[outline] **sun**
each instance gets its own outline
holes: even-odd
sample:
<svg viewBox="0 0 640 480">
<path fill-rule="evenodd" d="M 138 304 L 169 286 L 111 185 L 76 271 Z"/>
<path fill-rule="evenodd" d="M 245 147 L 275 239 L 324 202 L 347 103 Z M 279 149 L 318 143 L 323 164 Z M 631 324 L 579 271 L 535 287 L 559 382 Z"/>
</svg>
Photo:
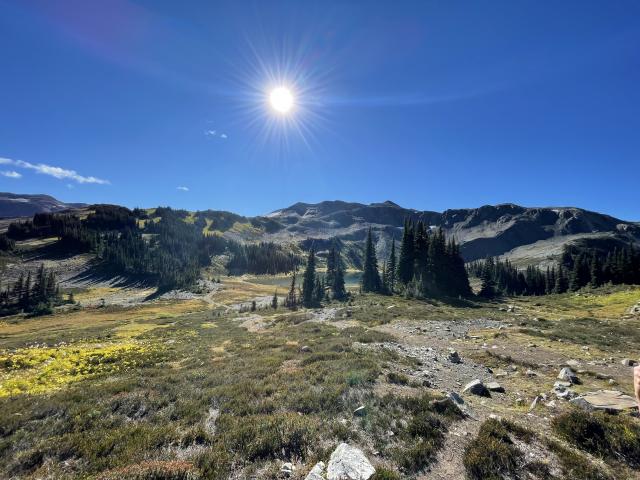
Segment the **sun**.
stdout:
<svg viewBox="0 0 640 480">
<path fill-rule="evenodd" d="M 288 88 L 284 87 L 277 87 L 270 92 L 269 99 L 272 108 L 279 113 L 284 114 L 288 113 L 294 105 L 294 98 L 291 92 Z"/>
</svg>

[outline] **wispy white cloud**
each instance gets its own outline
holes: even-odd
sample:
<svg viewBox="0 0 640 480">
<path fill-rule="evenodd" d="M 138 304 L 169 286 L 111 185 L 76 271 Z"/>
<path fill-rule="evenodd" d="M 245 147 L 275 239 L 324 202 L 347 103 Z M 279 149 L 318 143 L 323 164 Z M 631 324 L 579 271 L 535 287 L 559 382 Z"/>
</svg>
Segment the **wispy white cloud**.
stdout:
<svg viewBox="0 0 640 480">
<path fill-rule="evenodd" d="M 103 179 L 92 176 L 84 176 L 79 174 L 74 170 L 67 169 L 60 167 L 45 164 L 41 163 L 35 164 L 21 160 L 17 160 L 0 157 L 0 164 L 9 165 L 16 167 L 35 171 L 37 173 L 47 175 L 58 179 L 67 180 L 71 180 L 81 184 L 110 184 L 108 180 Z"/>
<path fill-rule="evenodd" d="M 219 132 L 216 130 L 207 130 L 203 133 L 207 136 L 216 137 L 218 137 L 222 139 L 227 139 L 228 137 L 226 133 Z"/>
<path fill-rule="evenodd" d="M 22 177 L 22 176 L 23 175 L 18 172 L 11 170 L 7 171 L 1 171 L 0 174 L 8 178 L 18 179 Z"/>
<path fill-rule="evenodd" d="M 178 190 L 187 192 L 188 190 L 189 192 L 189 188 L 185 186 L 178 186 L 177 189 Z"/>
</svg>

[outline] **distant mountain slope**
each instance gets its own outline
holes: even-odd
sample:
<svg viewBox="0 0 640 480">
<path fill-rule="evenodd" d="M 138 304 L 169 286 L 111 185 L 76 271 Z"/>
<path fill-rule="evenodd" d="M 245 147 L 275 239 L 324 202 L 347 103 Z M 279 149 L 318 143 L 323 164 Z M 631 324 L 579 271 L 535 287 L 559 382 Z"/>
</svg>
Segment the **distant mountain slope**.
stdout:
<svg viewBox="0 0 640 480">
<path fill-rule="evenodd" d="M 470 209 L 453 209 L 442 212 L 416 210 L 404 208 L 390 201 L 367 204 L 334 200 L 314 204 L 298 203 L 263 216 L 247 217 L 230 212 L 211 210 L 192 212 L 183 211 L 186 221 L 200 223 L 204 231 L 242 242 L 270 241 L 282 244 L 295 244 L 306 249 L 312 245 L 319 251 L 327 250 L 333 237 L 339 239 L 343 247 L 343 256 L 352 267 L 359 267 L 363 242 L 370 227 L 375 233 L 377 251 L 384 259 L 388 254 L 392 239 L 401 240 L 404 220 L 421 221 L 433 228 L 441 227 L 461 245 L 461 252 L 467 262 L 488 256 L 503 256 L 511 259 L 520 266 L 528 264 L 548 265 L 555 260 L 566 243 L 587 243 L 592 247 L 619 245 L 631 242 L 640 243 L 640 224 L 621 220 L 608 215 L 572 207 L 525 207 L 512 204 L 489 205 Z M 6 217 L 30 216 L 39 212 L 54 212 L 87 206 L 83 204 L 67 204 L 47 195 L 26 195 L 0 193 L 0 223 L 0 227 L 9 222 Z"/>
<path fill-rule="evenodd" d="M 268 219 L 282 226 L 265 235 L 269 240 L 284 241 L 314 239 L 322 244 L 322 240 L 334 237 L 347 241 L 358 241 L 363 240 L 369 227 L 378 232 L 378 251 L 385 254 L 392 236 L 399 240 L 404 219 L 420 220 L 433 227 L 442 227 L 449 236 L 453 236 L 461 245 L 462 254 L 469 261 L 488 256 L 508 255 L 512 251 L 521 247 L 531 245 L 527 256 L 545 258 L 545 248 L 553 245 L 553 255 L 557 254 L 565 240 L 573 242 L 586 238 L 614 239 L 625 242 L 640 240 L 640 226 L 636 223 L 623 221 L 607 215 L 572 207 L 552 208 L 529 208 L 511 204 L 505 204 L 469 209 L 447 210 L 443 213 L 405 209 L 390 201 L 368 205 L 335 201 L 328 201 L 315 204 L 298 203 L 267 215 Z"/>
<path fill-rule="evenodd" d="M 4 192 L 0 192 L 0 218 L 7 218 L 31 216 L 37 213 L 45 213 L 56 212 L 70 209 L 79 208 L 86 206 L 85 204 L 73 203 L 65 203 L 58 200 L 51 196 L 42 194 L 17 194 Z"/>
</svg>

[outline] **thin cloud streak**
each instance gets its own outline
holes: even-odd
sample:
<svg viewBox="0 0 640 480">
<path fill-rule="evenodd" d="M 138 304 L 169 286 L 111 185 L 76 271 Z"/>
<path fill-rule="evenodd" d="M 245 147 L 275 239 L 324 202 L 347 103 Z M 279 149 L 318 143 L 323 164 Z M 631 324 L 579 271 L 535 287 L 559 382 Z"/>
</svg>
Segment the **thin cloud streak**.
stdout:
<svg viewBox="0 0 640 480">
<path fill-rule="evenodd" d="M 41 163 L 35 164 L 21 160 L 12 160 L 14 159 L 0 157 L 0 164 L 5 165 L 9 165 L 20 168 L 31 170 L 37 173 L 50 176 L 62 180 L 72 180 L 81 184 L 109 184 L 111 183 L 107 180 L 92 176 L 84 176 L 79 174 L 74 170 L 64 168 Z M 16 179 L 20 177 L 12 177 Z"/>
<path fill-rule="evenodd" d="M 14 171 L 2 171 L 0 174 L 8 178 L 17 179 L 21 178 L 22 176 L 23 175 L 18 172 Z"/>
</svg>

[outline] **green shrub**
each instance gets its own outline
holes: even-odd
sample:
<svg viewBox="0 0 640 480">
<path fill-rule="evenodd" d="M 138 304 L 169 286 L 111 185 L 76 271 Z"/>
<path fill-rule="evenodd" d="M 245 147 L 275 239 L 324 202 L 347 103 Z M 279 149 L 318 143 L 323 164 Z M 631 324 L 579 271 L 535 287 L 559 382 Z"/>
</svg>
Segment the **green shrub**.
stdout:
<svg viewBox="0 0 640 480">
<path fill-rule="evenodd" d="M 395 372 L 391 372 L 387 374 L 387 379 L 390 383 L 402 385 L 406 385 L 409 383 L 409 379 L 406 375 L 397 373 Z"/>
<path fill-rule="evenodd" d="M 623 416 L 613 416 L 602 412 L 590 413 L 579 409 L 578 408 L 554 418 L 552 424 L 554 431 L 563 438 L 580 449 L 608 460 L 621 460 L 637 470 L 640 466 L 640 424 L 632 418 Z"/>
<path fill-rule="evenodd" d="M 98 476 L 98 480 L 118 480 L 122 479 L 133 480 L 197 480 L 201 478 L 199 474 L 191 463 L 184 461 L 175 460 L 171 461 L 147 461 L 114 470 L 108 471 Z"/>
<path fill-rule="evenodd" d="M 547 441 L 547 447 L 556 454 L 561 466 L 564 478 L 571 480 L 611 480 L 610 476 L 604 472 L 597 466 L 592 464 L 589 460 L 574 452 L 564 447 L 556 441 Z"/>
<path fill-rule="evenodd" d="M 468 477 L 473 480 L 500 480 L 506 477 L 515 477 L 518 470 L 518 463 L 523 455 L 513 444 L 505 427 L 498 420 L 489 419 L 481 425 L 478 435 L 467 447 L 464 454 L 463 461 Z"/>
<path fill-rule="evenodd" d="M 369 480 L 399 480 L 401 479 L 400 475 L 396 472 L 390 469 L 383 467 L 379 467 L 374 475 Z"/>
</svg>

